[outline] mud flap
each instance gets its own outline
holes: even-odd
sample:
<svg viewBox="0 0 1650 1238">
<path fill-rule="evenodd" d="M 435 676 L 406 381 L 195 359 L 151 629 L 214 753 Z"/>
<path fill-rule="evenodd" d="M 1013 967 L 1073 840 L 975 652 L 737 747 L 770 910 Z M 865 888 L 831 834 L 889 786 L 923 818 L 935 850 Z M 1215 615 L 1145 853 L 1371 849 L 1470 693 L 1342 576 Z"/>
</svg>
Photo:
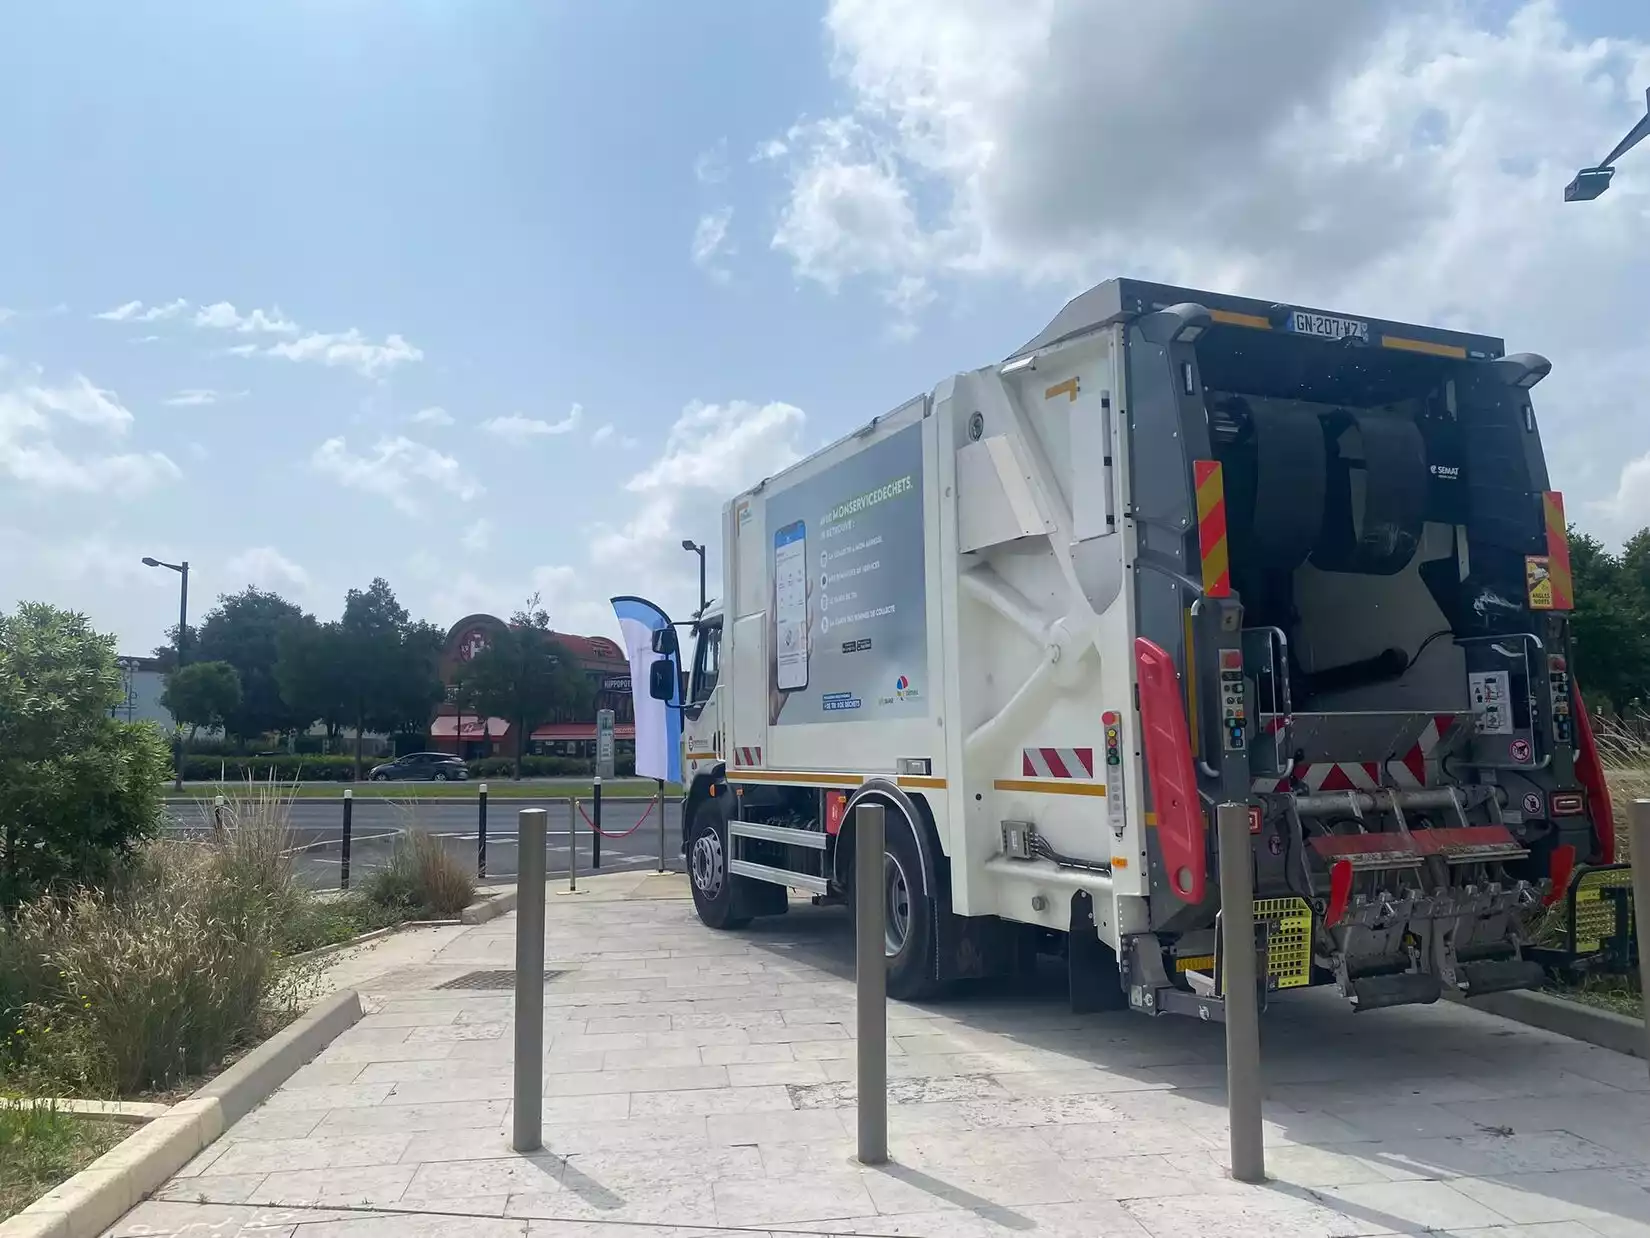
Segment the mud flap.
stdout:
<svg viewBox="0 0 1650 1238">
<path fill-rule="evenodd" d="M 1090 1013 L 1127 1009 L 1127 996 L 1124 991 L 1116 954 L 1098 938 L 1092 898 L 1086 891 L 1079 891 L 1072 896 L 1069 930 L 1067 940 L 1068 994 L 1072 1012 Z"/>
</svg>

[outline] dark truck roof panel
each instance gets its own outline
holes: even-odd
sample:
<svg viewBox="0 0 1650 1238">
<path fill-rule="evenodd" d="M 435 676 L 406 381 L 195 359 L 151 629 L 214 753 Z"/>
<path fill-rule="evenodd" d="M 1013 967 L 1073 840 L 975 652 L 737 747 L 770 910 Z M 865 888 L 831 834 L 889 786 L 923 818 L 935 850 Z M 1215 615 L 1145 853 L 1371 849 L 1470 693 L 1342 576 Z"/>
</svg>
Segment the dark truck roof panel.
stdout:
<svg viewBox="0 0 1650 1238">
<path fill-rule="evenodd" d="M 1021 356 L 1107 324 L 1188 301 L 1208 308 L 1220 324 L 1271 330 L 1282 328 L 1289 310 L 1357 319 L 1370 325 L 1370 344 L 1406 351 L 1476 360 L 1492 360 L 1505 355 L 1504 341 L 1498 338 L 1389 321 L 1280 302 L 1271 302 L 1207 291 L 1119 278 L 1100 283 L 1069 301 L 1046 328 L 1009 358 Z"/>
</svg>

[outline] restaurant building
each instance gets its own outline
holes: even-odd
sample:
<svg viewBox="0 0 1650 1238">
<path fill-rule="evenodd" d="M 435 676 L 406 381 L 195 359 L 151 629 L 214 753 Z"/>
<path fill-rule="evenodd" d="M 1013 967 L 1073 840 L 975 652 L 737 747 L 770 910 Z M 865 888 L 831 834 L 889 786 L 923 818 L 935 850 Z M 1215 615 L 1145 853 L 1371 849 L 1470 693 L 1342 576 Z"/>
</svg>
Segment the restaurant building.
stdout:
<svg viewBox="0 0 1650 1238">
<path fill-rule="evenodd" d="M 614 710 L 616 749 L 621 753 L 633 751 L 634 721 L 629 665 L 625 652 L 614 640 L 600 636 L 589 637 L 553 632 L 549 635 L 565 650 L 592 685 L 591 703 L 577 716 L 558 716 L 537 727 L 525 740 L 525 754 L 595 759 L 596 712 L 604 708 Z M 448 632 L 439 669 L 449 696 L 432 717 L 429 733 L 430 751 L 455 752 L 466 760 L 514 756 L 521 738 L 511 733 L 514 725 L 510 720 L 463 711 L 453 702 L 453 686 L 463 665 L 489 644 L 494 634 L 507 628 L 505 621 L 488 614 L 472 614 L 459 621 Z"/>
</svg>

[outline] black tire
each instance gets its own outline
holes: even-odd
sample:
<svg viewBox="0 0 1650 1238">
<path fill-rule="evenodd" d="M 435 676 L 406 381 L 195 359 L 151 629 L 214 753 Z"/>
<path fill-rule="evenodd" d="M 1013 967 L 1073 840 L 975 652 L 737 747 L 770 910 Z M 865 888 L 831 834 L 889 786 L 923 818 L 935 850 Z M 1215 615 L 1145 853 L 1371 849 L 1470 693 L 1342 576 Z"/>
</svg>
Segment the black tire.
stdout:
<svg viewBox="0 0 1650 1238">
<path fill-rule="evenodd" d="M 716 802 L 708 799 L 701 802 L 695 812 L 686 851 L 687 867 L 695 908 L 703 924 L 715 930 L 733 930 L 745 927 L 750 921 L 750 916 L 735 914 L 734 895 L 734 877 L 727 871 L 728 843 L 725 823 Z"/>
<path fill-rule="evenodd" d="M 887 991 L 891 998 L 910 1001 L 937 997 L 944 987 L 935 975 L 935 895 L 937 876 L 924 865 L 913 825 L 896 809 L 886 813 L 884 889 L 888 960 Z"/>
<path fill-rule="evenodd" d="M 372 776 L 372 781 L 379 782 L 385 782 L 389 781 L 388 775 L 382 774 L 377 774 Z"/>
<path fill-rule="evenodd" d="M 449 780 L 448 775 L 444 772 L 437 772 L 434 776 L 434 781 L 441 782 L 446 782 Z"/>
</svg>

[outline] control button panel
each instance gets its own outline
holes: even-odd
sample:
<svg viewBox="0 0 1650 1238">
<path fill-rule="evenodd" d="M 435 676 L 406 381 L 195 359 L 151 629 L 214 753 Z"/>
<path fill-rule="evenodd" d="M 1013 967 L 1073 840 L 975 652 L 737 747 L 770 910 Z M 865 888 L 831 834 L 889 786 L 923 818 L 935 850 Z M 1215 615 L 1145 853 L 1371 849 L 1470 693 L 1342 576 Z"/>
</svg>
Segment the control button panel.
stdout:
<svg viewBox="0 0 1650 1238">
<path fill-rule="evenodd" d="M 1246 745 L 1245 737 L 1246 723 L 1244 697 L 1245 691 L 1241 650 L 1220 650 L 1219 655 L 1219 686 L 1221 706 L 1223 745 L 1226 751 L 1243 751 Z"/>
</svg>

